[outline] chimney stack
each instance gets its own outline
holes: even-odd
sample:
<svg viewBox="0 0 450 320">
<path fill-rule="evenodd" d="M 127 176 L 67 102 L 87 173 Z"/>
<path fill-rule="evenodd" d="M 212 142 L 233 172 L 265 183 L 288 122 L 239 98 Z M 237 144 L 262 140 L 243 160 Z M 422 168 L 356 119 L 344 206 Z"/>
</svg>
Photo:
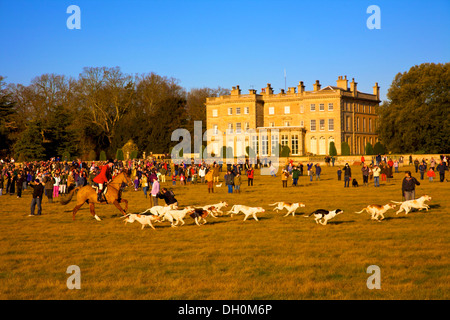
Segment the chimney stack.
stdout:
<svg viewBox="0 0 450 320">
<path fill-rule="evenodd" d="M 357 82 L 354 81 L 354 78 L 352 78 L 352 82 L 350 84 L 350 90 L 353 94 L 353 96 L 356 96 L 357 94 Z"/>
<path fill-rule="evenodd" d="M 374 87 L 373 88 L 373 93 L 377 98 L 378 101 L 379 99 L 379 91 L 380 87 L 379 87 L 377 82 L 376 82 Z"/>
<path fill-rule="evenodd" d="M 319 80 L 316 80 L 316 81 L 313 86 L 314 90 L 315 91 L 319 91 L 321 88 L 321 84 L 320 86 Z"/>
<path fill-rule="evenodd" d="M 239 85 L 235 87 L 232 87 L 231 94 L 231 95 L 235 96 L 233 95 L 240 95 L 241 93 L 241 89 L 240 91 Z"/>
<path fill-rule="evenodd" d="M 348 90 L 348 82 L 347 77 L 346 75 L 344 79 L 343 76 L 339 76 L 337 82 L 337 87 L 341 88 L 345 90 Z"/>
<path fill-rule="evenodd" d="M 298 91 L 298 93 L 301 94 L 305 91 L 305 87 L 303 81 L 300 81 L 298 87 L 297 85 Z"/>
</svg>

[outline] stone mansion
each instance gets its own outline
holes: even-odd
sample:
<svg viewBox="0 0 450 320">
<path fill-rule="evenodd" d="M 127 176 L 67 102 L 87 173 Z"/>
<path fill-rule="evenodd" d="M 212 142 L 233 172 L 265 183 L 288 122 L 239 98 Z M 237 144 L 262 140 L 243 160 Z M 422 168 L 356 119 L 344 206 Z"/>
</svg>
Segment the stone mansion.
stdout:
<svg viewBox="0 0 450 320">
<path fill-rule="evenodd" d="M 350 146 L 350 154 L 364 154 L 365 146 L 369 141 L 373 145 L 379 140 L 376 133 L 377 123 L 377 108 L 380 102 L 378 82 L 373 88 L 373 93 L 364 93 L 357 90 L 357 84 L 353 78 L 350 84 L 346 77 L 339 76 L 335 87 L 330 85 L 323 88 L 318 79 L 313 85 L 313 91 L 306 91 L 304 83 L 300 81 L 297 87 L 289 87 L 287 91 L 283 90 L 275 94 L 270 84 L 259 93 L 254 89 L 250 89 L 248 94 L 242 94 L 239 86 L 233 87 L 230 95 L 206 98 L 207 124 L 207 138 L 208 152 L 219 155 L 221 146 L 231 147 L 235 156 L 244 156 L 249 147 L 260 157 L 270 156 L 284 147 L 289 147 L 289 156 L 318 155 L 325 155 L 329 154 L 330 141 L 335 143 L 337 154 L 341 154 L 341 146 L 344 141 Z"/>
</svg>

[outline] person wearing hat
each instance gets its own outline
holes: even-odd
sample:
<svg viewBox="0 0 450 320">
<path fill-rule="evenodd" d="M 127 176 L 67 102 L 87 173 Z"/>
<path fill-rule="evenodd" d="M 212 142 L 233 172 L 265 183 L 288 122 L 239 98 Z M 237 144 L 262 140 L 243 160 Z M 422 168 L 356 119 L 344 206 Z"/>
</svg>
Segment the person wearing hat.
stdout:
<svg viewBox="0 0 450 320">
<path fill-rule="evenodd" d="M 35 179 L 35 181 L 30 183 L 30 187 L 33 188 L 33 192 L 31 205 L 30 210 L 31 208 L 30 216 L 34 216 L 35 214 L 34 213 L 36 205 L 37 205 L 38 209 L 37 215 L 41 215 L 42 211 L 42 206 L 41 208 L 43 193 L 44 195 L 44 187 L 42 183 L 41 184 L 39 179 Z"/>
<path fill-rule="evenodd" d="M 350 182 L 351 178 L 351 169 L 348 163 L 346 163 L 343 169 L 344 175 L 344 187 L 349 187 Z"/>
<path fill-rule="evenodd" d="M 111 174 L 112 168 L 114 164 L 112 160 L 109 160 L 107 163 L 100 168 L 100 172 L 93 180 L 94 182 L 98 184 L 98 190 L 97 194 L 98 198 L 97 201 L 101 202 L 105 184 L 109 182 L 111 180 L 112 176 Z"/>
</svg>

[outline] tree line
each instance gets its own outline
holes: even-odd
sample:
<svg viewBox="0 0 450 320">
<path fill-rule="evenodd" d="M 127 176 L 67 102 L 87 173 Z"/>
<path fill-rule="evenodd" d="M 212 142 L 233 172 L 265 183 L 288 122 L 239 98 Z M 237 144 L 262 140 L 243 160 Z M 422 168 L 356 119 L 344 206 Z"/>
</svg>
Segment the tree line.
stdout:
<svg viewBox="0 0 450 320">
<path fill-rule="evenodd" d="M 154 73 L 132 75 L 122 72 L 119 67 L 85 67 L 77 79 L 63 75 L 45 74 L 35 77 L 28 86 L 20 84 L 7 84 L 4 77 L 0 76 L 0 157 L 10 156 L 20 161 L 46 159 L 70 154 L 71 158 L 82 158 L 87 159 L 95 155 L 96 160 L 101 154 L 114 159 L 118 150 L 131 140 L 137 147 L 139 155 L 154 153 L 168 153 L 171 147 L 178 143 L 171 141 L 171 132 L 178 128 L 187 128 L 193 135 L 194 121 L 202 121 L 204 130 L 206 130 L 206 110 L 204 105 L 206 98 L 229 94 L 229 90 L 221 88 L 195 88 L 188 91 L 180 86 L 177 79 L 165 77 Z"/>
<path fill-rule="evenodd" d="M 138 155 L 154 153 L 168 153 L 178 142 L 171 141 L 171 133 L 178 128 L 188 129 L 194 138 L 194 121 L 202 121 L 204 133 L 206 129 L 206 98 L 231 94 L 227 88 L 195 88 L 188 91 L 179 85 L 178 80 L 151 73 L 132 75 L 122 72 L 119 67 L 85 67 L 77 78 L 53 74 L 45 74 L 35 77 L 28 86 L 20 84 L 7 84 L 5 77 L 0 76 L 0 157 L 11 156 L 18 160 L 39 160 L 68 155 L 72 158 L 92 159 L 102 157 L 114 158 L 119 150 L 130 140 L 136 145 Z M 441 64 L 425 63 L 413 67 L 408 71 L 396 75 L 387 93 L 387 100 L 381 104 L 378 111 L 379 119 L 378 132 L 381 146 L 366 146 L 366 154 L 380 151 L 398 153 L 450 153 L 450 63 Z"/>
</svg>

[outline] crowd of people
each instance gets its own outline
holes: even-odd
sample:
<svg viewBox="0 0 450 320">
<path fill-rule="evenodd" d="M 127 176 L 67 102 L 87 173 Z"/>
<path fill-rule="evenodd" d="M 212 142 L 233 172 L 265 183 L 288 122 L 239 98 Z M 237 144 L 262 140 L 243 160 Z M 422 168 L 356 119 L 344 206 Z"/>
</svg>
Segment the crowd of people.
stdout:
<svg viewBox="0 0 450 320">
<path fill-rule="evenodd" d="M 111 173 L 113 177 L 124 169 L 133 180 L 135 191 L 142 190 L 145 197 L 151 196 L 151 204 L 158 205 L 158 199 L 164 199 L 167 205 L 176 202 L 173 192 L 170 188 L 161 188 L 160 183 L 168 182 L 173 186 L 177 185 L 184 186 L 200 184 L 207 185 L 208 193 L 214 193 L 215 186 L 221 186 L 224 182 L 229 193 L 241 193 L 242 175 L 246 176 L 248 187 L 252 187 L 257 165 L 252 165 L 247 161 L 237 164 L 207 163 L 203 161 L 199 163 L 187 160 L 180 163 L 173 163 L 167 159 L 152 158 L 125 161 L 111 160 Z M 46 161 L 23 162 L 17 165 L 13 159 L 0 159 L 0 195 L 14 195 L 18 198 L 22 197 L 22 191 L 33 187 L 33 201 L 31 211 L 33 215 L 35 205 L 37 205 L 39 214 L 43 196 L 47 197 L 49 203 L 61 196 L 68 193 L 75 187 L 95 184 L 95 178 L 100 174 L 102 167 L 106 163 L 97 161 L 62 161 L 56 157 Z M 361 174 L 363 186 L 368 186 L 372 179 L 375 187 L 380 187 L 380 180 L 388 182 L 393 178 L 393 174 L 399 172 L 399 167 L 404 165 L 403 157 L 393 160 L 385 156 L 378 155 L 367 161 L 361 156 Z M 268 168 L 271 176 L 277 177 L 277 173 L 281 171 L 282 188 L 286 188 L 290 185 L 297 188 L 300 177 L 307 176 L 309 181 L 320 181 L 322 169 L 320 163 L 314 163 L 310 161 L 304 164 L 300 161 L 296 163 L 291 159 L 287 159 L 286 163 L 282 165 L 280 170 L 272 163 L 267 163 Z M 448 157 L 443 155 L 438 160 L 416 159 L 409 158 L 409 164 L 414 165 L 416 172 L 420 174 L 420 180 L 424 180 L 425 173 L 431 183 L 438 172 L 441 183 L 445 180 L 445 173 L 448 169 Z M 337 170 L 337 180 L 341 181 L 344 176 L 344 187 L 350 187 L 351 180 L 358 176 L 347 162 L 341 169 L 340 165 Z M 335 164 L 335 158 L 326 156 L 325 165 L 330 166 Z M 218 180 L 224 167 L 224 181 Z"/>
</svg>

